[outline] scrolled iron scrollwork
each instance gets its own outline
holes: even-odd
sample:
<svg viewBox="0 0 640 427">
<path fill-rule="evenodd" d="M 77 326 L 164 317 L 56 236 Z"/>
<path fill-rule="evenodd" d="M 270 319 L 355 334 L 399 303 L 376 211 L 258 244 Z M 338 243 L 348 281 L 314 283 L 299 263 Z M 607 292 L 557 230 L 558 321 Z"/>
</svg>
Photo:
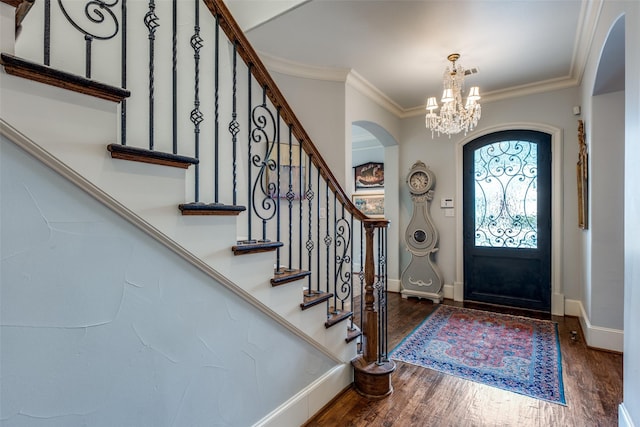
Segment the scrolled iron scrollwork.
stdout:
<svg viewBox="0 0 640 427">
<path fill-rule="evenodd" d="M 252 109 L 251 120 L 254 126 L 251 131 L 251 143 L 256 144 L 265 143 L 263 155 L 258 154 L 254 154 L 251 159 L 252 165 L 258 169 L 258 173 L 256 178 L 252 185 L 251 202 L 258 217 L 264 221 L 272 219 L 277 214 L 277 203 L 275 199 L 278 194 L 277 182 L 267 180 L 268 172 L 273 172 L 277 170 L 277 163 L 272 157 L 272 153 L 276 145 L 277 136 L 276 121 L 275 117 L 269 108 L 264 103 L 256 106 Z"/>
<path fill-rule="evenodd" d="M 537 248 L 537 206 L 535 202 L 537 198 L 536 188 L 537 182 L 537 145 L 527 141 L 502 141 L 482 147 L 475 152 L 474 165 L 476 216 L 475 242 L 479 246 L 521 248 Z"/>
<path fill-rule="evenodd" d="M 105 31 L 101 34 L 96 32 L 93 32 L 81 25 L 73 19 L 64 4 L 63 0 L 58 0 L 59 6 L 63 14 L 69 23 L 80 32 L 86 36 L 99 40 L 108 40 L 114 37 L 118 34 L 120 25 L 117 17 L 112 9 L 118 4 L 120 0 L 115 0 L 111 2 L 96 0 L 88 0 L 84 7 L 84 15 L 88 22 L 94 24 L 98 24 L 98 29 L 106 28 L 101 25 L 111 21 L 113 27 L 111 31 Z M 157 17 L 154 19 L 157 21 Z"/>
<path fill-rule="evenodd" d="M 346 301 L 351 294 L 351 269 L 348 267 L 351 263 L 351 258 L 349 250 L 352 236 L 350 223 L 345 218 L 341 218 L 336 221 L 335 253 L 336 268 L 335 279 L 340 291 L 338 298 L 342 301 Z"/>
</svg>

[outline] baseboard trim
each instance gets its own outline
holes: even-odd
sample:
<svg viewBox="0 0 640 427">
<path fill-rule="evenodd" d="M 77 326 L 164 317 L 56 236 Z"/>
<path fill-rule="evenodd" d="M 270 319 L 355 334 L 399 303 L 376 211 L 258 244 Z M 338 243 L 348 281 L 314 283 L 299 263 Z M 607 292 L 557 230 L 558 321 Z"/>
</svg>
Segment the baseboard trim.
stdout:
<svg viewBox="0 0 640 427">
<path fill-rule="evenodd" d="M 443 295 L 445 299 L 455 300 L 454 299 L 455 289 L 455 285 L 453 284 L 444 284 L 443 289 Z"/>
<path fill-rule="evenodd" d="M 624 402 L 618 406 L 619 411 L 618 412 L 619 415 L 618 420 L 618 426 L 621 427 L 635 427 L 635 425 L 629 413 L 626 409 Z"/>
<path fill-rule="evenodd" d="M 387 290 L 390 292 L 394 292 L 399 293 L 401 290 L 401 281 L 397 279 L 387 279 Z"/>
<path fill-rule="evenodd" d="M 624 331 L 616 329 L 594 326 L 591 322 L 583 306 L 581 301 L 575 300 L 565 300 L 565 314 L 579 317 L 582 329 L 585 339 L 587 345 L 592 348 L 622 353 L 624 345 Z"/>
<path fill-rule="evenodd" d="M 582 305 L 580 301 L 576 300 L 565 299 L 565 315 L 568 316 L 580 317 L 581 316 L 583 311 L 582 309 Z"/>
<path fill-rule="evenodd" d="M 336 366 L 288 400 L 258 422 L 253 425 L 253 427 L 275 427 L 289 425 L 302 425 L 324 407 L 337 395 L 343 392 L 353 381 L 352 371 L 350 362 Z"/>
</svg>

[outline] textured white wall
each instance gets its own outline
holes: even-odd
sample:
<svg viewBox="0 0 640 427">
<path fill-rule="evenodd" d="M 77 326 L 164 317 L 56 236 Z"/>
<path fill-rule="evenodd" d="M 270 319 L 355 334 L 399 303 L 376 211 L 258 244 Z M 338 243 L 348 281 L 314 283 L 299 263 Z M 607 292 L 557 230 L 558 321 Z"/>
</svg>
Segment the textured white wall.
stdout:
<svg viewBox="0 0 640 427">
<path fill-rule="evenodd" d="M 123 219 L 3 138 L 1 148 L 1 343 L 1 420 L 3 426 L 91 426 L 250 425 L 329 370 L 334 363 Z"/>
</svg>

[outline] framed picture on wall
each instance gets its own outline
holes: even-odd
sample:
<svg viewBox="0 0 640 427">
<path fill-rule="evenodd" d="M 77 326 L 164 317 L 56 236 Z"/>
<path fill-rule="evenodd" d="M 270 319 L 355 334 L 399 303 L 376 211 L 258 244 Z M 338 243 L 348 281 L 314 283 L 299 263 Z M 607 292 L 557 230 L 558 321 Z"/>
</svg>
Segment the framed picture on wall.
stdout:
<svg viewBox="0 0 640 427">
<path fill-rule="evenodd" d="M 578 120 L 578 137 L 579 153 L 577 165 L 578 215 L 578 225 L 580 229 L 588 229 L 588 157 L 587 146 L 585 141 L 584 124 L 582 120 Z"/>
<path fill-rule="evenodd" d="M 384 188 L 384 164 L 376 162 L 368 162 L 354 167 L 354 175 L 355 189 L 369 189 Z"/>
<path fill-rule="evenodd" d="M 377 218 L 384 218 L 384 193 L 377 193 L 373 194 L 353 194 L 352 199 L 354 204 L 361 212 L 370 217 Z"/>
</svg>

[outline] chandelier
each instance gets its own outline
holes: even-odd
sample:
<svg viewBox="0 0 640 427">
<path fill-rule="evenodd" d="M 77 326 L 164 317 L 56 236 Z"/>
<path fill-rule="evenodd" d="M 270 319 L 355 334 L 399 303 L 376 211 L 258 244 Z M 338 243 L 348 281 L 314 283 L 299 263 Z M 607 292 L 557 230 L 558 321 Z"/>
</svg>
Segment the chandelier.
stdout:
<svg viewBox="0 0 640 427">
<path fill-rule="evenodd" d="M 451 67 L 447 67 L 444 74 L 443 81 L 444 90 L 441 100 L 443 104 L 438 115 L 435 110 L 439 108 L 435 97 L 428 97 L 426 108 L 427 112 L 425 119 L 427 129 L 431 129 L 433 139 L 434 133 L 451 135 L 456 134 L 464 130 L 465 134 L 476 126 L 481 116 L 481 112 L 479 88 L 476 86 L 471 87 L 466 101 L 463 105 L 461 92 L 463 91 L 465 71 L 461 66 L 456 66 L 456 62 L 461 55 L 454 53 L 446 57 L 451 63 Z"/>
</svg>

